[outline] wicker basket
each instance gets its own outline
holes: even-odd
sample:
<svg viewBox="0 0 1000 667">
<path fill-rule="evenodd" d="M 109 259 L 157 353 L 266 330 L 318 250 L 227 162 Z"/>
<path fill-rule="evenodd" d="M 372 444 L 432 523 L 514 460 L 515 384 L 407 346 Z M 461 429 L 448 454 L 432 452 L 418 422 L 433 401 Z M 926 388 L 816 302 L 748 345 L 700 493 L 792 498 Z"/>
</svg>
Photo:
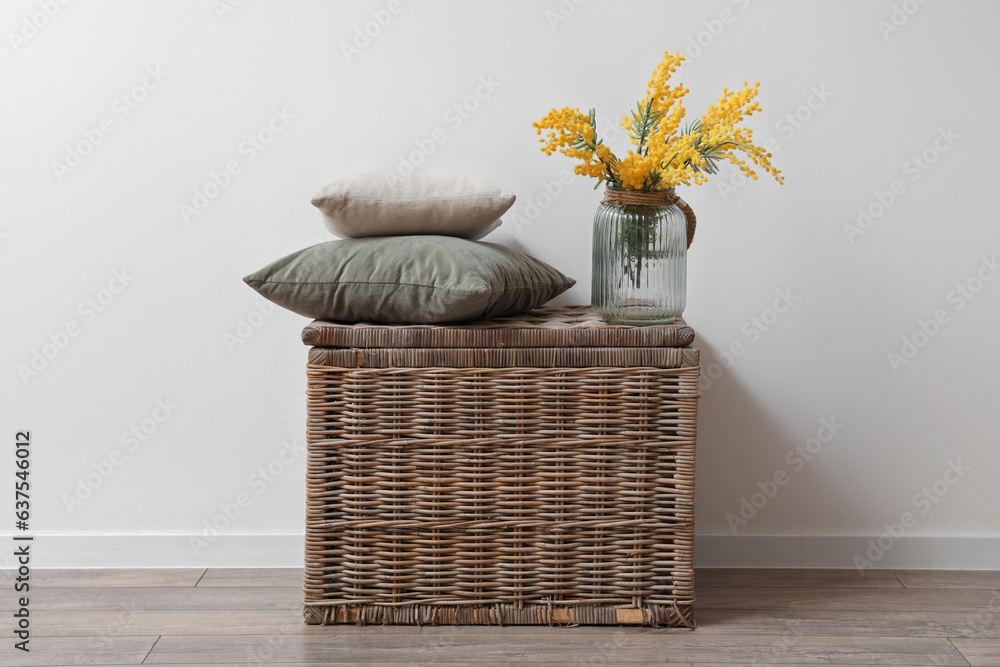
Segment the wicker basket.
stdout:
<svg viewBox="0 0 1000 667">
<path fill-rule="evenodd" d="M 462 326 L 352 326 L 315 322 L 302 333 L 309 355 L 305 618 L 308 623 L 475 624 L 599 624 L 692 625 L 695 436 L 699 371 L 697 350 L 683 348 L 694 336 L 683 321 L 666 327 L 631 328 L 603 325 L 588 307 L 566 307 L 535 310 L 531 316 Z"/>
</svg>

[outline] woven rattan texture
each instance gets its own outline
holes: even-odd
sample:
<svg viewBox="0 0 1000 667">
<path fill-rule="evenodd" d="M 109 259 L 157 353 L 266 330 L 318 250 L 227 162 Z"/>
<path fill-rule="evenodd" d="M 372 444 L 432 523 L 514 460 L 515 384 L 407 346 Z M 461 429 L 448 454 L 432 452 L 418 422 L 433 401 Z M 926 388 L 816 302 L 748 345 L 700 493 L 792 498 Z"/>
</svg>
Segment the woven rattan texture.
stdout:
<svg viewBox="0 0 1000 667">
<path fill-rule="evenodd" d="M 543 623 L 691 625 L 693 621 L 694 464 L 699 370 L 696 351 L 664 348 L 660 351 L 680 355 L 673 368 L 596 366 L 595 350 L 577 349 L 575 362 L 560 368 L 516 367 L 408 367 L 383 369 L 311 364 L 308 368 L 308 444 L 305 615 L 309 623 Z M 466 354 L 465 350 L 420 350 L 429 354 Z M 354 355 L 371 351 L 311 351 Z"/>
<path fill-rule="evenodd" d="M 350 368 L 405 368 L 409 367 L 486 368 L 499 369 L 517 367 L 549 368 L 646 366 L 664 368 L 694 366 L 698 365 L 698 351 L 690 348 L 589 348 L 584 355 L 576 348 L 445 348 L 347 349 L 313 348 L 309 350 L 309 363 L 313 365 Z"/>
<path fill-rule="evenodd" d="M 679 316 L 672 325 L 649 327 L 630 327 L 610 325 L 601 321 L 590 306 L 559 306 L 540 308 L 518 316 L 464 325 L 419 325 L 401 326 L 362 324 L 345 324 L 315 320 L 302 330 L 302 340 L 306 345 L 331 348 L 401 348 L 582 347 L 685 347 L 694 341 L 694 332 Z"/>
<path fill-rule="evenodd" d="M 631 438 L 643 441 L 694 442 L 697 409 L 698 369 L 614 368 L 545 369 L 527 368 L 407 368 L 376 370 L 308 366 L 307 413 L 308 442 L 393 439 L 488 438 L 492 437 Z"/>
</svg>

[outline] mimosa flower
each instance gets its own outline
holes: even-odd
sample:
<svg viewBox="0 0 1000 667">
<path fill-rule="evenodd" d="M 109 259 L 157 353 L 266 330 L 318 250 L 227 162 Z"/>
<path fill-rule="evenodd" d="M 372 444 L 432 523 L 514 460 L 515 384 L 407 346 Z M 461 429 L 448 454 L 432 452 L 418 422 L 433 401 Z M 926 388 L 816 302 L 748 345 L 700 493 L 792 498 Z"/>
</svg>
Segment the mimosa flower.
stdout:
<svg viewBox="0 0 1000 667">
<path fill-rule="evenodd" d="M 621 125 L 629 131 L 634 148 L 620 161 L 597 135 L 594 109 L 585 114 L 574 108 L 553 109 L 538 122 L 533 123 L 538 135 L 549 130 L 541 140 L 543 152 L 550 155 L 556 151 L 583 161 L 573 169 L 575 173 L 595 178 L 609 186 L 640 190 L 657 190 L 708 182 L 707 175 L 718 173 L 718 162 L 727 160 L 738 167 L 747 177 L 757 180 L 757 171 L 737 155 L 741 152 L 756 166 L 770 174 L 780 184 L 785 179 L 770 162 L 771 154 L 752 142 L 752 129 L 739 126 L 742 121 L 760 110 L 757 98 L 759 82 L 734 92 L 724 88 L 722 96 L 699 119 L 681 130 L 685 110 L 681 99 L 690 91 L 681 84 L 671 87 L 668 81 L 684 59 L 680 54 L 665 52 L 648 83 L 646 95 L 631 116 L 623 116 Z"/>
</svg>

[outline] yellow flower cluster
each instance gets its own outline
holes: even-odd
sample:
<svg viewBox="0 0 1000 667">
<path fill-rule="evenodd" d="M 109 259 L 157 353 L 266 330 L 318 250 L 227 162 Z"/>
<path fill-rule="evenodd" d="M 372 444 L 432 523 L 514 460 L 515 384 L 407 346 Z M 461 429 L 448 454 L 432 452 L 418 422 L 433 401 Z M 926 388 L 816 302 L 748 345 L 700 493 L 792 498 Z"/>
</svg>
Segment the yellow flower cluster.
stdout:
<svg viewBox="0 0 1000 667">
<path fill-rule="evenodd" d="M 576 174 L 603 179 L 612 176 L 610 171 L 604 172 L 617 161 L 608 147 L 596 141 L 596 131 L 590 117 L 583 114 L 578 110 L 565 107 L 559 110 L 553 109 L 540 121 L 533 124 L 537 129 L 537 134 L 541 135 L 542 129 L 550 129 L 541 141 L 545 144 L 542 149 L 548 156 L 557 151 L 573 158 L 580 159 L 584 162 L 573 169 Z"/>
<path fill-rule="evenodd" d="M 756 100 L 760 83 L 735 91 L 724 89 L 722 97 L 696 122 L 684 129 L 679 128 L 686 112 L 681 99 L 690 91 L 681 84 L 671 87 L 668 81 L 684 59 L 680 54 L 665 52 L 647 86 L 647 93 L 630 117 L 624 115 L 621 125 L 629 131 L 633 146 L 620 161 L 597 136 L 594 109 L 587 114 L 572 108 L 553 109 L 533 125 L 540 136 L 545 129 L 542 151 L 550 155 L 555 151 L 583 161 L 573 169 L 578 174 L 599 179 L 614 187 L 642 190 L 663 189 L 706 182 L 708 175 L 717 173 L 720 160 L 729 160 L 751 178 L 757 179 L 757 172 L 736 153 L 743 152 L 752 163 L 773 176 L 780 183 L 784 181 L 781 172 L 770 164 L 771 154 L 752 143 L 752 130 L 738 125 L 761 108 Z"/>
<path fill-rule="evenodd" d="M 771 154 L 752 142 L 753 131 L 749 128 L 736 126 L 744 119 L 761 110 L 756 98 L 758 94 L 759 81 L 750 88 L 745 80 L 743 89 L 735 92 L 724 88 L 722 97 L 706 111 L 700 122 L 703 144 L 717 147 L 715 155 L 729 160 L 732 164 L 737 165 L 746 176 L 756 180 L 758 175 L 755 170 L 733 152 L 739 150 L 745 153 L 753 163 L 769 173 L 781 184 L 784 180 L 780 173 L 770 162 Z"/>
</svg>

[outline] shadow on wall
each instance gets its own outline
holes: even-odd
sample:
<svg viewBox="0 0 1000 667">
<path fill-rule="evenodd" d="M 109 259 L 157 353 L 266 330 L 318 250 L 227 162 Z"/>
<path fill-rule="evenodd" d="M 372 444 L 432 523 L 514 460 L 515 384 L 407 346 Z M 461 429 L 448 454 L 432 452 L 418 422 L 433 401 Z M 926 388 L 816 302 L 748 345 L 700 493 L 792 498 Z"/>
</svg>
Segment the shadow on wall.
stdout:
<svg viewBox="0 0 1000 667">
<path fill-rule="evenodd" d="M 778 424 L 743 382 L 730 370 L 723 368 L 713 348 L 702 338 L 696 338 L 694 347 L 700 350 L 703 377 L 699 402 L 696 507 L 696 530 L 699 534 L 734 535 L 807 533 L 813 526 L 823 525 L 830 510 L 840 515 L 852 507 L 850 480 L 828 479 L 822 475 L 821 461 L 827 444 L 838 438 L 843 425 L 828 417 L 820 415 L 808 433 L 792 434 Z M 824 517 L 815 513 L 819 502 L 824 509 Z M 780 527 L 783 523 L 789 526 L 786 531 Z M 848 518 L 838 516 L 838 523 Z"/>
</svg>

